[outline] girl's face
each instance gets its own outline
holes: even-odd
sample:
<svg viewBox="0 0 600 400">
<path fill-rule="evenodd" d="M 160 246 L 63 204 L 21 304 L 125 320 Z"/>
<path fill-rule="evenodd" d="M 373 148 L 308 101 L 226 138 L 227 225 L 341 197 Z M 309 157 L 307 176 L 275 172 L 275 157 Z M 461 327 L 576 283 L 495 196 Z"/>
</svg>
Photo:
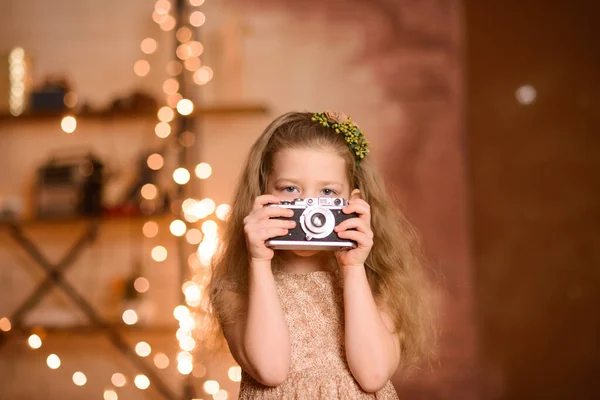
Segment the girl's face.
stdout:
<svg viewBox="0 0 600 400">
<path fill-rule="evenodd" d="M 339 197 L 348 199 L 350 195 L 350 186 L 347 180 L 345 160 L 334 151 L 330 149 L 298 148 L 293 148 L 278 152 L 274 155 L 272 170 L 267 182 L 267 194 L 273 194 L 281 200 L 293 200 L 297 198 L 320 197 Z M 313 250 L 295 250 L 291 251 L 298 256 L 305 257 L 316 255 L 319 251 Z"/>
<path fill-rule="evenodd" d="M 347 180 L 345 160 L 331 149 L 297 148 L 292 148 L 277 152 L 274 156 L 272 170 L 267 182 L 267 193 L 277 196 L 281 200 L 292 200 L 296 198 L 321 197 L 339 197 L 348 199 L 350 195 L 350 186 Z"/>
</svg>

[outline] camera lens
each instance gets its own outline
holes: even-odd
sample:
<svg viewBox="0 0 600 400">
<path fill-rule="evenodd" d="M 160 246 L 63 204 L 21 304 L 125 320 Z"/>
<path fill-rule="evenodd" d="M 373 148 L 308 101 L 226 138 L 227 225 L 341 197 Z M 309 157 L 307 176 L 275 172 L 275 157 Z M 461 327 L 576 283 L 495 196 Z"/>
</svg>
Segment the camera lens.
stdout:
<svg viewBox="0 0 600 400">
<path fill-rule="evenodd" d="M 311 220 L 311 224 L 315 227 L 319 228 L 323 227 L 326 222 L 326 218 L 323 214 L 319 213 L 315 213 L 317 214 L 312 215 Z"/>
</svg>

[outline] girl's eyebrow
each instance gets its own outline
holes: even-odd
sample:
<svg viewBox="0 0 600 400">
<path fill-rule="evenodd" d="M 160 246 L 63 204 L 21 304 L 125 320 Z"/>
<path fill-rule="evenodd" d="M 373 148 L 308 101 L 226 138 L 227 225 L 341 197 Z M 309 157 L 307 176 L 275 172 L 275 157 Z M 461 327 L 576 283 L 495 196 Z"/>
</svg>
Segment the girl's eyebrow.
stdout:
<svg viewBox="0 0 600 400">
<path fill-rule="evenodd" d="M 287 178 L 283 177 L 284 178 L 279 178 L 275 181 L 275 185 L 282 182 L 298 184 L 300 183 L 300 180 L 295 179 L 291 178 Z M 319 183 L 317 184 L 322 186 L 335 185 L 343 186 L 342 182 L 333 180 L 335 181 L 320 181 L 316 183 Z"/>
</svg>

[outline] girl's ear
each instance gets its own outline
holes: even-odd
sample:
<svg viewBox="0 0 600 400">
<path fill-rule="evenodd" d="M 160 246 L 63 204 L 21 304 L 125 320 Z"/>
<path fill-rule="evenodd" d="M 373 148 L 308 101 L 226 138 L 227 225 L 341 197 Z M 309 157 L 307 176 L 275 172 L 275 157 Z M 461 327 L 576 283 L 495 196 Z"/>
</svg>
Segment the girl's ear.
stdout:
<svg viewBox="0 0 600 400">
<path fill-rule="evenodd" d="M 361 194 L 359 189 L 353 189 L 350 195 L 350 200 L 359 199 L 361 198 Z"/>
</svg>

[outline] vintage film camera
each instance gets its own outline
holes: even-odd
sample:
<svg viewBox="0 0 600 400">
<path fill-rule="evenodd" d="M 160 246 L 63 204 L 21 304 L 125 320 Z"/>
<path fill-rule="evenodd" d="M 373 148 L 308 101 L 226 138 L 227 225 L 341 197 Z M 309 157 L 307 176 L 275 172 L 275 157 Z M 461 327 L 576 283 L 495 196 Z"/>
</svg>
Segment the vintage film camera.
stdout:
<svg viewBox="0 0 600 400">
<path fill-rule="evenodd" d="M 315 198 L 295 199 L 291 201 L 283 201 L 279 204 L 272 204 L 266 205 L 287 208 L 294 211 L 294 216 L 290 218 L 280 217 L 278 219 L 292 220 L 296 221 L 296 227 L 289 230 L 288 235 L 271 238 L 265 242 L 266 246 L 278 250 L 336 250 L 356 247 L 356 242 L 339 238 L 334 228 L 344 220 L 357 217 L 357 213 L 344 214 L 341 209 L 349 203 L 346 199 L 324 197 L 322 198 Z"/>
</svg>

